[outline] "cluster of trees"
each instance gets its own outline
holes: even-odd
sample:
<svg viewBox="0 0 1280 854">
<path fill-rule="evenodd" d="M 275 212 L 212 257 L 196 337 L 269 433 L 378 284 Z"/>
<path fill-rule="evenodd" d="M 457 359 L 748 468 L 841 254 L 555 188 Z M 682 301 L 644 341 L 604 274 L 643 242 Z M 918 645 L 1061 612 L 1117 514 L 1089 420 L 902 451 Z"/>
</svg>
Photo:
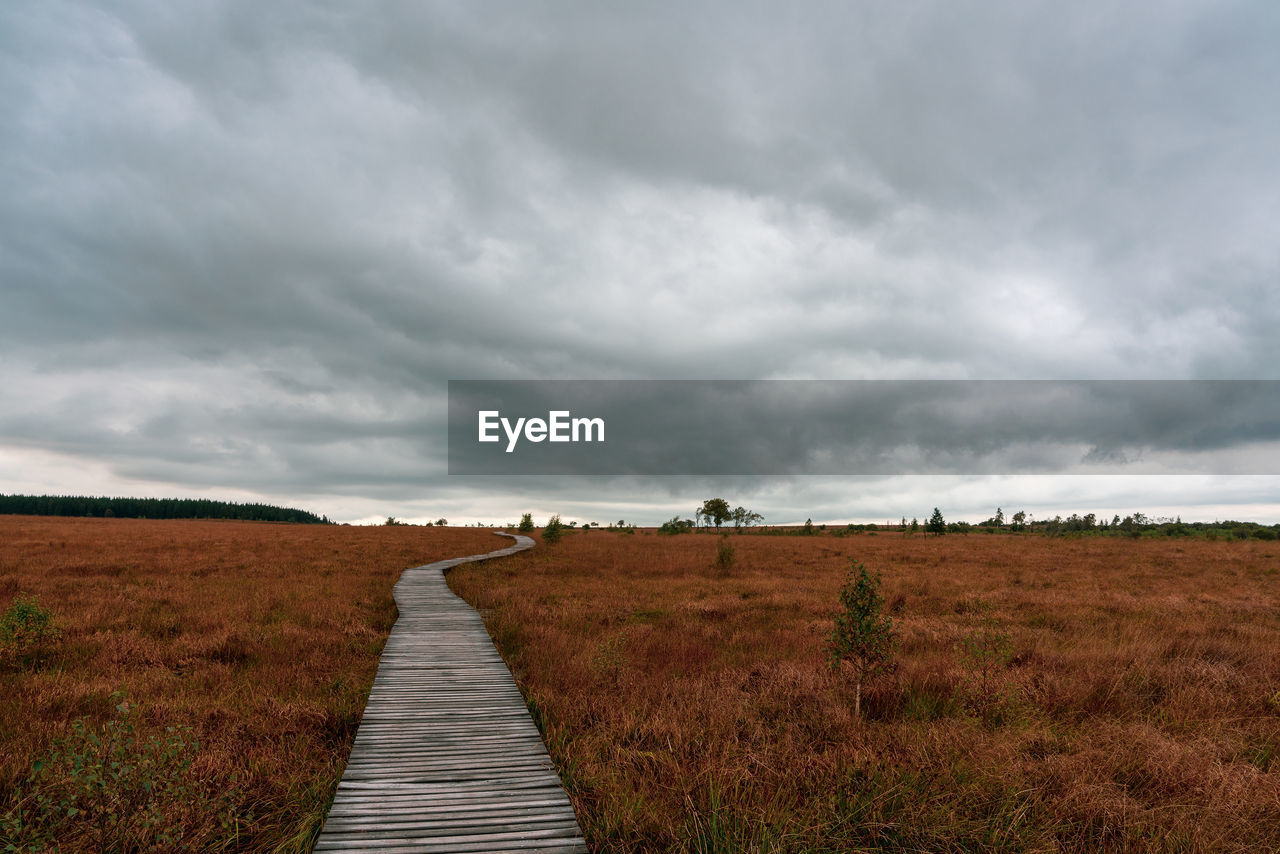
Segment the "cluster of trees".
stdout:
<svg viewBox="0 0 1280 854">
<path fill-rule="evenodd" d="M 705 500 L 695 511 L 694 519 L 675 516 L 660 525 L 658 531 L 663 534 L 673 534 L 688 533 L 701 528 L 706 529 L 713 527 L 718 531 L 728 522 L 732 522 L 736 530 L 755 527 L 763 521 L 763 515 L 741 506 L 731 508 L 725 499 L 717 497 Z"/>
<path fill-rule="evenodd" d="M 675 516 L 660 525 L 658 529 L 658 533 L 675 535 L 676 534 L 688 533 L 694 530 L 694 524 L 693 520 L 685 519 Z"/>
<path fill-rule="evenodd" d="M 943 535 L 956 529 L 956 524 L 948 525 L 945 520 L 939 508 L 935 507 L 931 515 L 925 524 L 924 529 L 926 534 Z M 913 518 L 909 524 L 904 516 L 900 524 L 904 534 L 913 534 L 918 532 L 921 527 L 918 518 Z"/>
<path fill-rule="evenodd" d="M 763 515 L 740 506 L 731 509 L 726 499 L 716 497 L 706 500 L 695 512 L 695 519 L 692 524 L 693 527 L 709 527 L 713 526 L 718 530 L 727 522 L 732 521 L 736 530 L 754 527 L 763 521 Z"/>
<path fill-rule="evenodd" d="M 1139 536 L 1145 534 L 1161 534 L 1171 536 L 1190 536 L 1197 535 L 1271 539 L 1280 534 L 1280 526 L 1266 526 L 1252 522 L 1226 521 L 1184 523 L 1180 516 L 1171 518 L 1153 518 L 1139 511 L 1122 517 L 1115 513 L 1109 521 L 1093 513 L 1080 514 L 1074 513 L 1064 518 L 1060 515 L 1038 520 L 1024 511 L 1018 511 L 1007 518 L 999 506 L 994 515 L 975 526 L 959 523 L 966 530 L 974 528 L 990 531 L 1009 530 L 1015 532 L 1032 532 L 1050 534 L 1088 533 L 1102 535 L 1118 535 Z"/>
<path fill-rule="evenodd" d="M 1117 514 L 1111 520 L 1101 519 L 1094 513 L 1036 520 L 1023 509 L 1008 516 L 999 506 L 991 517 L 977 524 L 962 521 L 947 522 L 940 508 L 934 507 L 931 514 L 922 522 L 920 518 L 901 518 L 900 529 L 906 535 L 921 533 L 938 536 L 950 533 L 994 533 L 1002 531 L 1039 533 L 1053 535 L 1084 533 L 1137 536 L 1144 535 L 1197 536 L 1238 538 L 1280 539 L 1280 525 L 1266 526 L 1250 522 L 1183 523 L 1181 519 L 1153 519 L 1139 512 L 1122 517 Z M 713 529 L 719 532 L 730 522 L 737 531 L 757 528 L 764 520 L 763 516 L 742 506 L 732 507 L 723 497 L 706 499 L 695 511 L 694 518 L 673 517 L 659 526 L 658 533 L 671 535 Z M 827 524 L 815 525 L 810 518 L 800 527 L 760 528 L 759 533 L 778 535 L 817 535 L 827 530 Z M 894 529 L 893 522 L 883 527 L 874 523 L 862 524 L 851 523 L 845 528 L 837 528 L 834 533 L 839 537 L 854 532 L 875 532 Z M 634 524 L 621 519 L 614 523 L 608 523 L 607 530 L 634 533 Z M 534 530 L 532 514 L 524 514 L 519 527 L 522 532 Z M 582 529 L 587 530 L 593 525 L 600 527 L 599 523 L 583 523 Z M 578 523 L 568 522 L 562 526 L 571 529 Z"/>
<path fill-rule="evenodd" d="M 0 515 L 21 515 L 178 519 L 227 519 L 318 524 L 331 524 L 329 519 L 303 510 L 256 503 L 239 503 L 200 499 L 121 498 L 78 496 L 38 496 L 16 495 L 0 495 Z"/>
</svg>

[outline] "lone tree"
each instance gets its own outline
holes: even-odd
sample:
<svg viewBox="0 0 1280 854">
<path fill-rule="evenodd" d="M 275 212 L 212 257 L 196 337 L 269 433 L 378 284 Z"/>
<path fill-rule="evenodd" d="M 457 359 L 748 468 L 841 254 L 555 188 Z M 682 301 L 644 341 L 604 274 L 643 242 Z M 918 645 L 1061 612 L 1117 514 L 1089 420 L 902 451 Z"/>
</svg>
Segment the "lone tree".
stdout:
<svg viewBox="0 0 1280 854">
<path fill-rule="evenodd" d="M 869 574 L 862 563 L 854 561 L 839 595 L 844 610 L 836 614 L 828 645 L 829 661 L 832 670 L 839 671 L 845 662 L 849 664 L 855 680 L 855 716 L 859 717 L 862 683 L 876 675 L 893 670 L 893 656 L 897 642 L 893 621 L 882 613 L 883 599 L 879 593 L 880 577 Z"/>
<path fill-rule="evenodd" d="M 944 535 L 946 532 L 946 523 L 940 510 L 936 506 L 926 526 L 926 532 L 938 535 Z"/>
<path fill-rule="evenodd" d="M 534 529 L 534 525 L 531 513 L 526 513 L 522 515 L 518 528 L 519 532 L 529 532 Z"/>
<path fill-rule="evenodd" d="M 732 512 L 727 501 L 722 498 L 713 498 L 705 501 L 697 513 L 714 524 L 718 531 L 725 521 L 729 520 L 732 516 Z"/>
</svg>

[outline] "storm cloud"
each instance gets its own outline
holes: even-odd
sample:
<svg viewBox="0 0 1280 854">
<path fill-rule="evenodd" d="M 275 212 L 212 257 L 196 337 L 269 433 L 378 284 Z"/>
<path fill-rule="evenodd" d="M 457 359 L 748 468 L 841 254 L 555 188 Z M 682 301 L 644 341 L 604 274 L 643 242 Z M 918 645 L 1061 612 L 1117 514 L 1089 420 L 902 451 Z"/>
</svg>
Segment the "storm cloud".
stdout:
<svg viewBox="0 0 1280 854">
<path fill-rule="evenodd" d="M 799 379 L 1276 380 L 1279 360 L 1280 113 L 1271 106 L 1280 80 L 1280 10 L 1268 3 L 923 4 L 815 3 L 784 11 L 771 4 L 381 4 L 208 2 L 196 5 L 51 3 L 0 9 L 0 477 L 9 491 L 211 491 L 304 503 L 335 518 L 413 514 L 499 520 L 532 500 L 655 514 L 719 482 L 596 481 L 474 480 L 447 476 L 445 383 L 451 379 Z M 1033 500 L 1242 508 L 1241 515 L 1277 514 L 1276 479 L 1133 487 L 974 480 L 955 486 L 956 506 L 989 511 L 1007 490 Z M 882 514 L 865 507 L 866 483 L 783 479 L 735 483 L 776 517 L 810 506 L 890 518 L 946 487 L 876 480 Z"/>
</svg>

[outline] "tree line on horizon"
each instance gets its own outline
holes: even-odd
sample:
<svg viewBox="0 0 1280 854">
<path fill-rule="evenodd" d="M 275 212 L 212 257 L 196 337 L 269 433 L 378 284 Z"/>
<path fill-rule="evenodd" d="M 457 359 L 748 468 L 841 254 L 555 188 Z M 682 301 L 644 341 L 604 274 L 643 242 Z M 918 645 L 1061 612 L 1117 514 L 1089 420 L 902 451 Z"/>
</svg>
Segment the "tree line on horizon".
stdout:
<svg viewBox="0 0 1280 854">
<path fill-rule="evenodd" d="M 21 515 L 116 518 L 177 519 L 221 519 L 319 524 L 332 524 L 329 519 L 304 510 L 257 503 L 241 503 L 203 499 L 109 497 L 0 494 L 0 515 Z"/>
<path fill-rule="evenodd" d="M 1138 536 L 1148 535 L 1225 537 L 1267 539 L 1280 538 L 1280 526 L 1230 520 L 1209 522 L 1185 522 L 1180 518 L 1152 518 L 1138 511 L 1122 517 L 1116 513 L 1110 521 L 1092 513 L 1036 519 L 1024 510 L 1007 516 L 999 506 L 991 517 L 976 524 L 962 521 L 947 522 L 940 509 L 935 506 L 925 521 L 903 517 L 899 524 L 849 523 L 846 527 L 824 524 L 815 525 L 811 518 L 802 525 L 787 525 L 758 528 L 764 517 L 740 506 L 731 510 L 728 502 L 721 497 L 705 500 L 696 512 L 696 520 L 674 517 L 661 525 L 658 532 L 672 534 L 711 529 L 713 525 L 718 532 L 726 522 L 732 521 L 736 531 L 751 530 L 762 534 L 813 535 L 827 532 L 830 527 L 836 535 L 884 530 L 897 530 L 907 535 L 921 532 L 927 535 L 1010 532 L 1055 535 L 1082 534 Z"/>
</svg>

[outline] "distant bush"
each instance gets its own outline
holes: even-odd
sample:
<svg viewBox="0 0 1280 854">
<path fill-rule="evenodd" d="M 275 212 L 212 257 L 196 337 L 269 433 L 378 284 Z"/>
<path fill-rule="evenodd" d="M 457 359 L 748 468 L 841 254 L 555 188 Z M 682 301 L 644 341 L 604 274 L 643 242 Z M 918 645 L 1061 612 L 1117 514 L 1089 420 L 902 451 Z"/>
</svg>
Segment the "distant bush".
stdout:
<svg viewBox="0 0 1280 854">
<path fill-rule="evenodd" d="M 658 534 L 667 534 L 671 535 L 689 533 L 692 531 L 692 525 L 686 520 L 681 519 L 677 516 L 661 524 L 658 530 Z"/>
<path fill-rule="evenodd" d="M 531 513 L 526 513 L 522 515 L 518 528 L 519 532 L 530 532 L 534 530 L 534 525 Z"/>
<path fill-rule="evenodd" d="M 543 530 L 542 537 L 544 543 L 556 543 L 561 539 L 564 527 L 560 519 L 559 515 L 552 515 Z"/>
</svg>

